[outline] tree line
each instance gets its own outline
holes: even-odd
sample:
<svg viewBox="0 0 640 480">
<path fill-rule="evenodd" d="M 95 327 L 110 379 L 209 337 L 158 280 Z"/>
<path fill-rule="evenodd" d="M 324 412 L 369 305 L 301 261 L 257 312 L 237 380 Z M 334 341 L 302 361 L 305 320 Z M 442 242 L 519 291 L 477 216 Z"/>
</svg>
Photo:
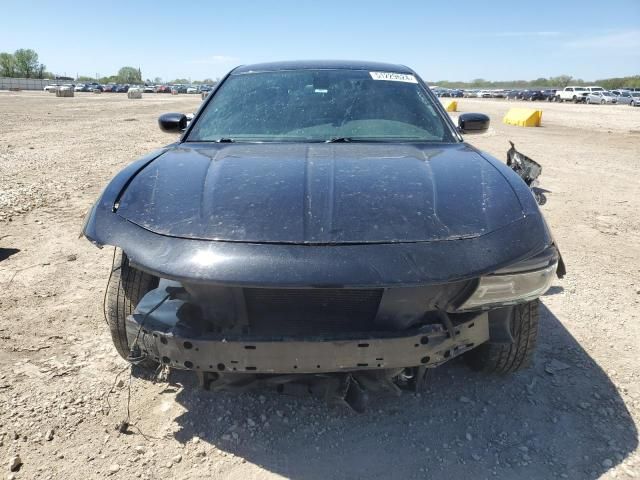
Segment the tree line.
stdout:
<svg viewBox="0 0 640 480">
<path fill-rule="evenodd" d="M 116 83 L 121 84 L 139 84 L 143 83 L 141 69 L 129 66 L 124 66 L 119 69 L 116 75 L 98 77 L 100 78 L 85 76 L 78 76 L 76 80 L 79 82 L 96 82 L 102 84 Z"/>
<path fill-rule="evenodd" d="M 563 88 L 570 84 L 575 85 L 599 85 L 606 89 L 625 87 L 640 88 L 640 75 L 601 79 L 593 81 L 587 81 L 567 75 L 546 78 L 542 77 L 532 80 L 491 81 L 480 78 L 475 79 L 470 82 L 441 80 L 436 82 L 427 82 L 428 84 L 448 88 L 461 88 L 465 89 L 478 88 L 488 88 L 492 89 L 507 88 Z M 46 71 L 46 66 L 39 62 L 38 54 L 32 49 L 19 49 L 12 53 L 0 52 L 0 77 L 33 78 L 54 78 L 53 74 Z M 160 77 L 143 80 L 140 68 L 126 66 L 119 69 L 117 74 L 98 78 L 86 76 L 79 76 L 76 81 L 87 82 L 133 84 L 160 84 L 164 83 Z M 166 83 L 175 84 L 215 84 L 220 80 L 208 78 L 201 81 L 197 80 L 191 81 L 185 78 L 178 78 Z"/>
<path fill-rule="evenodd" d="M 18 49 L 13 54 L 5 52 L 0 52 L 0 77 L 31 78 L 49 78 L 53 75 L 49 72 L 46 72 L 46 65 L 39 63 L 38 53 L 31 49 Z"/>
<path fill-rule="evenodd" d="M 559 76 L 546 78 L 542 77 L 532 80 L 491 81 L 479 78 L 468 82 L 443 80 L 434 82 L 426 82 L 430 85 L 435 85 L 445 88 L 459 88 L 464 89 L 483 88 L 490 89 L 513 88 L 557 88 L 562 89 L 568 85 L 575 85 L 579 86 L 592 85 L 597 85 L 607 89 L 612 89 L 625 87 L 634 88 L 640 88 L 640 75 L 600 79 L 592 81 L 587 81 L 567 75 L 561 75 Z"/>
</svg>

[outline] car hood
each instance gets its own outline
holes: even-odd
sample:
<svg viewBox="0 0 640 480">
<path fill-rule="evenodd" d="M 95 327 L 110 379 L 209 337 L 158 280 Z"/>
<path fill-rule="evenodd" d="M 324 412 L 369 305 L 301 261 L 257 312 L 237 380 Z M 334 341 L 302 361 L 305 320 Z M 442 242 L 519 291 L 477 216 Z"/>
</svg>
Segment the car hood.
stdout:
<svg viewBox="0 0 640 480">
<path fill-rule="evenodd" d="M 499 229 L 523 217 L 522 207 L 513 189 L 500 170 L 467 144 L 426 145 L 390 144 L 226 144 L 182 143 L 168 150 L 151 162 L 131 179 L 121 193 L 116 206 L 118 215 L 157 234 L 184 238 L 256 243 L 339 244 L 417 242 L 442 241 L 476 237 Z"/>
</svg>

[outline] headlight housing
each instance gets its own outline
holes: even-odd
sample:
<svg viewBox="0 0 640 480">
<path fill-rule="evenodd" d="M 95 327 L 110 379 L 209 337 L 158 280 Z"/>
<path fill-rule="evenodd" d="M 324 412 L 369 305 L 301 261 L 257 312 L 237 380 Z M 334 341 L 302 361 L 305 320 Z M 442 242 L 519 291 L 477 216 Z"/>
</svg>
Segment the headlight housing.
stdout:
<svg viewBox="0 0 640 480">
<path fill-rule="evenodd" d="M 554 246 L 541 254 L 510 267 L 480 278 L 476 289 L 460 306 L 457 310 L 467 310 L 488 308 L 494 306 L 504 306 L 527 302 L 539 297 L 549 289 L 558 268 L 558 253 Z"/>
</svg>

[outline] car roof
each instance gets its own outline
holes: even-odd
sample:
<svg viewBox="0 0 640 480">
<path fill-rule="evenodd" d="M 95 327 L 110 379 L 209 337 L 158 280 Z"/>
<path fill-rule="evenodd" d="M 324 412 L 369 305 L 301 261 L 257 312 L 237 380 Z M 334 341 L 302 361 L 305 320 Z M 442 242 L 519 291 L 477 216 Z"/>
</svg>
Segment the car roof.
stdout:
<svg viewBox="0 0 640 480">
<path fill-rule="evenodd" d="M 398 73 L 415 73 L 409 68 L 402 65 L 376 62 L 364 61 L 330 60 L 299 60 L 297 61 L 290 61 L 274 62 L 245 65 L 240 66 L 233 70 L 232 74 L 286 70 L 321 69 L 336 69 L 357 70 L 384 71 Z"/>
</svg>

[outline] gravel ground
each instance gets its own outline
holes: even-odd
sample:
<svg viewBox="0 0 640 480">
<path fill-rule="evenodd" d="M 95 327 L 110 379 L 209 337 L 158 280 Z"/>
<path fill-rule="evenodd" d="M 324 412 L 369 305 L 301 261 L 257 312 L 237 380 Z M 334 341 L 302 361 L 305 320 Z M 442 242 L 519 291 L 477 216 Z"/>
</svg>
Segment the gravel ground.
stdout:
<svg viewBox="0 0 640 480">
<path fill-rule="evenodd" d="M 433 371 L 425 394 L 396 397 L 376 396 L 365 415 L 329 407 L 315 399 L 280 396 L 268 390 L 245 394 L 214 394 L 198 390 L 192 375 L 173 373 L 155 382 L 134 371 L 133 376 L 113 348 L 101 313 L 102 297 L 113 250 L 96 248 L 78 236 L 84 215 L 107 181 L 129 161 L 174 139 L 158 130 L 155 118 L 164 111 L 193 112 L 200 97 L 147 94 L 141 101 L 114 94 L 78 94 L 73 98 L 59 98 L 42 92 L 0 93 L 0 354 L 0 476 L 19 479 L 196 478 L 265 479 L 512 478 L 547 479 L 640 478 L 637 422 L 640 418 L 640 221 L 636 212 L 640 211 L 640 108 L 537 103 L 544 110 L 543 127 L 527 129 L 503 125 L 500 121 L 507 108 L 521 102 L 460 98 L 459 110 L 487 112 L 493 120 L 490 132 L 467 140 L 502 159 L 511 139 L 521 151 L 543 164 L 542 186 L 550 191 L 544 212 L 560 245 L 570 273 L 543 298 L 539 349 L 533 367 L 518 375 L 502 377 L 472 373 L 458 360 Z M 127 416 L 127 397 L 130 389 L 131 434 L 119 434 L 115 427 Z"/>
</svg>

